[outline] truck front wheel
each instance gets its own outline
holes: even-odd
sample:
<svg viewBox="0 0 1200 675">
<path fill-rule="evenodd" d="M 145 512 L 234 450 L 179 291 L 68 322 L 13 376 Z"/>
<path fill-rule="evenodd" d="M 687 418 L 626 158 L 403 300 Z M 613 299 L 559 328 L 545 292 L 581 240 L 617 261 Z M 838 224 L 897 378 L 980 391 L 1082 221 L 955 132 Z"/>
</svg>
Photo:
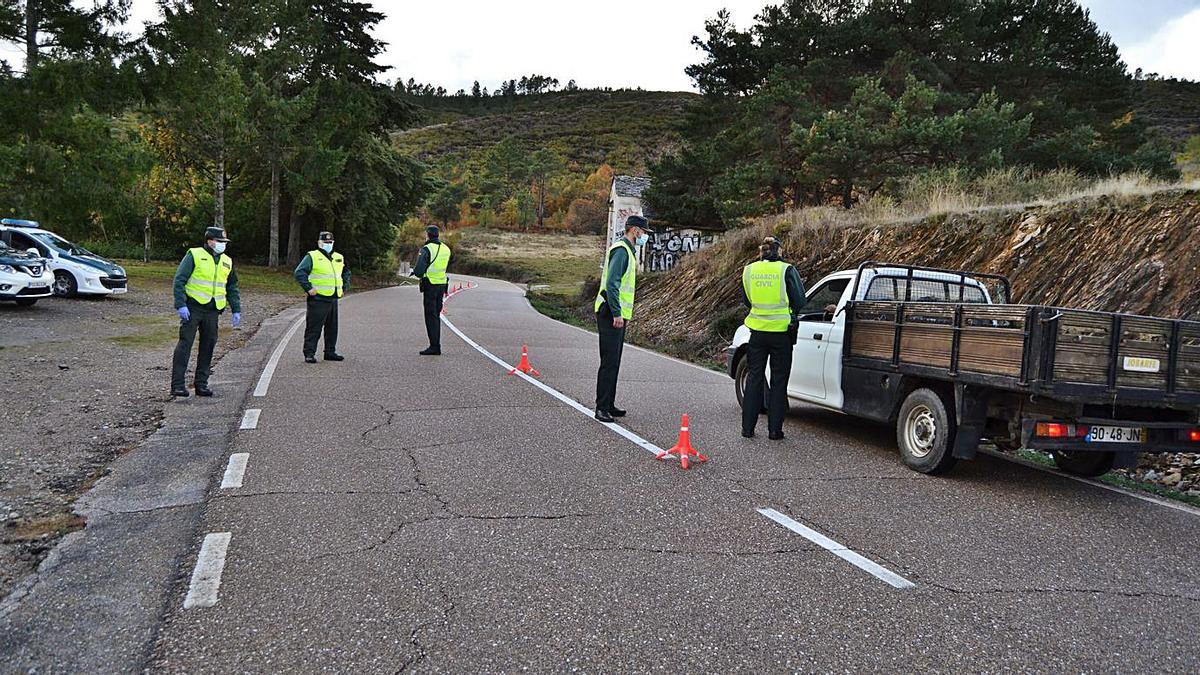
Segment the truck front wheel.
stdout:
<svg viewBox="0 0 1200 675">
<path fill-rule="evenodd" d="M 1061 451 L 1055 451 L 1052 456 L 1058 468 L 1067 473 L 1080 476 L 1091 477 L 1101 476 L 1113 469 L 1115 454 L 1111 452 Z"/>
<path fill-rule="evenodd" d="M 949 470 L 957 463 L 951 452 L 955 431 L 954 420 L 948 413 L 946 404 L 937 393 L 929 389 L 922 388 L 914 391 L 906 398 L 900 409 L 897 419 L 897 440 L 904 464 L 915 470 L 927 474 L 940 474 Z"/>
</svg>

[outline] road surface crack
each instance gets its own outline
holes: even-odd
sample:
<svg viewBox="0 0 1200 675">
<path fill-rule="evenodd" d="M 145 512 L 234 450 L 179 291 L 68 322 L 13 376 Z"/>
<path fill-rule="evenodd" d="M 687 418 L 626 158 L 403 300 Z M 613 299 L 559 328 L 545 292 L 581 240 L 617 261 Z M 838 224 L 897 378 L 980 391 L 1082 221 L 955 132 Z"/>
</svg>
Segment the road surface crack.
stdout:
<svg viewBox="0 0 1200 675">
<path fill-rule="evenodd" d="M 425 621 L 414 627 L 410 633 L 409 640 L 416 654 L 402 663 L 396 674 L 407 672 L 425 661 L 428 657 L 428 646 L 423 637 L 423 633 L 427 633 L 438 622 L 432 621 Z M 440 626 L 449 626 L 451 616 L 457 612 L 456 604 L 444 583 L 438 581 L 435 588 L 442 600 Z M 418 585 L 424 587 L 426 582 L 418 571 L 414 574 L 414 578 Z"/>
<path fill-rule="evenodd" d="M 779 548 L 766 550 L 747 550 L 699 549 L 680 549 L 630 546 L 621 545 L 617 546 L 589 547 L 566 547 L 571 551 L 604 552 L 633 552 L 650 553 L 662 555 L 688 555 L 729 557 L 733 558 L 816 552 L 823 550 L 818 546 Z"/>
<path fill-rule="evenodd" d="M 921 582 L 953 594 L 972 595 L 1038 594 L 1083 594 L 1133 598 L 1157 598 L 1171 600 L 1181 600 L 1191 602 L 1200 602 L 1200 597 L 1183 594 L 1146 591 L 1061 587 L 998 588 L 966 589 L 928 581 Z"/>
</svg>

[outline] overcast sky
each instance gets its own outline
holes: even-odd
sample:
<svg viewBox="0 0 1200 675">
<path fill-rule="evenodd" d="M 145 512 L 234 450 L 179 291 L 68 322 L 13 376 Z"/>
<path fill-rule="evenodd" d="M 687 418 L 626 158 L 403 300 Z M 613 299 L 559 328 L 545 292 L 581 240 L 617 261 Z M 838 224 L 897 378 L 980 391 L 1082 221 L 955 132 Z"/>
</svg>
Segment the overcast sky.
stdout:
<svg viewBox="0 0 1200 675">
<path fill-rule="evenodd" d="M 682 69 L 699 60 L 699 53 L 690 43 L 691 36 L 703 33 L 704 21 L 725 6 L 739 26 L 748 26 L 767 0 L 607 0 L 603 2 L 572 2 L 561 0 L 392 0 L 373 3 L 389 17 L 378 28 L 378 36 L 390 44 L 383 63 L 393 67 L 387 79 L 412 78 L 454 90 L 468 89 L 476 78 L 491 90 L 503 80 L 535 72 L 559 78 L 563 84 L 574 78 L 580 86 L 640 87 L 651 90 L 690 90 L 694 88 Z M 1110 33 L 1130 67 L 1169 76 L 1200 80 L 1200 0 L 1084 0 L 1101 29 Z M 133 0 L 132 29 L 157 15 L 154 0 Z M 21 56 L 0 49 L 0 57 L 19 64 Z"/>
</svg>

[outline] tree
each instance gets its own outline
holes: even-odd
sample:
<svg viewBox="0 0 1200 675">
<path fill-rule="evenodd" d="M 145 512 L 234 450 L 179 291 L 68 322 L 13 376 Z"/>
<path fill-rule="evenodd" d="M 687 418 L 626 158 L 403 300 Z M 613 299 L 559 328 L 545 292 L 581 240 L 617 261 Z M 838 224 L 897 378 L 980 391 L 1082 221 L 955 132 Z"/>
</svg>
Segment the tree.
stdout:
<svg viewBox="0 0 1200 675">
<path fill-rule="evenodd" d="M 540 148 L 529 157 L 528 166 L 528 171 L 531 181 L 531 188 L 536 194 L 536 224 L 539 229 L 545 228 L 546 208 L 546 195 L 550 179 L 565 168 L 565 161 L 561 155 L 548 148 Z"/>
<path fill-rule="evenodd" d="M 106 32 L 108 27 L 119 24 L 127 18 L 130 0 L 100 0 L 90 3 L 90 7 L 82 7 L 70 0 L 0 0 L 0 41 L 18 45 L 25 53 L 25 73 L 32 73 L 38 68 L 44 51 L 54 49 L 73 56 L 95 56 L 110 57 L 121 47 L 121 36 Z"/>
<path fill-rule="evenodd" d="M 431 215 L 442 223 L 443 227 L 448 227 L 451 221 L 459 217 L 461 204 L 467 198 L 467 187 L 462 183 L 444 183 L 438 190 L 431 195 L 426 205 Z"/>
</svg>

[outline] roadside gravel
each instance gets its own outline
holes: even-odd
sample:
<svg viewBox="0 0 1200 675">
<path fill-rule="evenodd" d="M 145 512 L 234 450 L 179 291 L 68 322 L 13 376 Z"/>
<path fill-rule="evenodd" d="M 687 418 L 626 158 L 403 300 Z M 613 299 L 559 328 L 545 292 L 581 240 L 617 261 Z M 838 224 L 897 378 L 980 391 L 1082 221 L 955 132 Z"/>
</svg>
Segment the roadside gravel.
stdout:
<svg viewBox="0 0 1200 675">
<path fill-rule="evenodd" d="M 28 309 L 0 302 L 0 598 L 5 597 L 20 578 L 36 568 L 60 537 L 84 524 L 72 511 L 73 501 L 105 472 L 110 462 L 155 431 L 170 400 L 168 393 L 170 361 L 178 327 L 167 284 L 142 283 L 123 296 L 99 299 L 47 299 Z M 248 341 L 263 320 L 300 301 L 297 296 L 277 293 L 245 292 L 242 330 L 230 330 L 228 314 L 223 315 L 215 369 L 220 367 L 220 356 Z"/>
</svg>

